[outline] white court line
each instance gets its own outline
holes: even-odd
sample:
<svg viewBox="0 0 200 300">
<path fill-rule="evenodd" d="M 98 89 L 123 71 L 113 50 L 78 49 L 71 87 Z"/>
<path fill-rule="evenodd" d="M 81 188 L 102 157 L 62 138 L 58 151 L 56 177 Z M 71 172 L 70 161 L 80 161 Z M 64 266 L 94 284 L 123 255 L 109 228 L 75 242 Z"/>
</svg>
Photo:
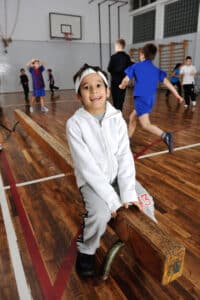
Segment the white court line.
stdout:
<svg viewBox="0 0 200 300">
<path fill-rule="evenodd" d="M 70 176 L 74 175 L 73 174 L 72 172 L 65 173 L 67 174 L 62 173 L 55 175 L 47 177 L 42 177 L 44 178 L 36 179 L 31 181 L 21 182 L 23 183 L 18 183 L 17 182 L 16 187 L 20 187 L 24 186 L 38 183 L 59 178 Z M 162 154 L 169 153 L 169 151 L 167 150 L 163 150 L 165 151 L 156 152 L 144 155 L 139 156 L 137 159 L 141 159 L 149 157 L 157 156 Z M 178 151 L 191 148 L 200 146 L 200 143 L 195 143 L 197 144 L 194 144 L 178 147 L 174 149 L 174 151 Z M 10 188 L 9 184 L 8 186 L 4 186 L 3 189 L 6 190 L 10 189 Z"/>
<path fill-rule="evenodd" d="M 156 152 L 144 155 L 139 156 L 137 159 L 140 159 L 150 157 L 157 156 L 165 153 L 169 153 L 169 151 L 167 150 L 163 150 L 165 151 Z M 174 147 L 174 151 L 178 151 L 191 148 L 200 146 L 200 143 L 195 143 L 197 144 L 192 144 L 188 145 L 175 148 Z"/>
<path fill-rule="evenodd" d="M 26 103 L 21 103 L 19 104 L 13 104 L 3 105 L 0 107 L 5 108 L 6 108 L 14 106 L 16 107 L 21 106 L 26 106 Z M 50 101 L 45 101 L 46 104 L 59 103 L 70 101 L 72 100 L 70 99 L 71 100 L 65 99 L 67 100 L 56 100 L 56 102 Z"/>
<path fill-rule="evenodd" d="M 72 171 L 70 174 L 70 172 L 65 174 L 63 173 L 62 173 L 55 175 L 47 177 L 42 177 L 44 178 L 37 179 L 30 181 L 28 181 L 21 183 L 16 184 L 16 187 L 20 187 L 33 184 L 43 182 L 54 179 L 59 178 L 66 177 L 64 176 L 69 176 L 73 175 Z M 11 189 L 10 188 L 9 184 L 8 186 L 5 186 L 4 189 L 5 190 Z"/>
<path fill-rule="evenodd" d="M 8 205 L 5 193 L 3 189 L 3 183 L 2 178 L 0 173 L 0 203 L 2 210 L 3 218 L 8 242 L 9 250 L 15 277 L 18 293 L 20 300 L 31 300 L 32 298 L 30 289 L 27 283 L 23 267 L 17 242 L 17 236 L 16 236 L 14 228 L 10 214 Z"/>
</svg>

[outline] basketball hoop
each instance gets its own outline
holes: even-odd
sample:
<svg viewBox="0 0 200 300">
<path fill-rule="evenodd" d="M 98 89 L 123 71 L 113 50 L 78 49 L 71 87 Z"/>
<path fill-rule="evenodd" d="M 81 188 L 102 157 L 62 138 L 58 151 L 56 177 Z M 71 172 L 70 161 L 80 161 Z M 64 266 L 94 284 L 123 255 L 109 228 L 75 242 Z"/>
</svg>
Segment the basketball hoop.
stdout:
<svg viewBox="0 0 200 300">
<path fill-rule="evenodd" d="M 68 41 L 71 41 L 73 36 L 73 33 L 71 32 L 66 32 L 62 33 L 64 34 L 64 39 Z"/>
</svg>

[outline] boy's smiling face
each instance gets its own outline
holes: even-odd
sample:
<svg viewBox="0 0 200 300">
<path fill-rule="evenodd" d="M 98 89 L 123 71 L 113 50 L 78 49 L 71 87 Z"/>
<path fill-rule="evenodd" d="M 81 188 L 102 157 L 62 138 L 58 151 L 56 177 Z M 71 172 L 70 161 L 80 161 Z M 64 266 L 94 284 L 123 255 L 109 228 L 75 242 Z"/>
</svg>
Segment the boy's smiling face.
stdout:
<svg viewBox="0 0 200 300">
<path fill-rule="evenodd" d="M 32 63 L 34 67 L 34 68 L 38 69 L 40 67 L 40 63 L 39 60 L 34 60 Z"/>
<path fill-rule="evenodd" d="M 106 103 L 106 99 L 109 97 L 110 93 L 109 89 L 106 87 L 104 82 L 100 75 L 98 73 L 95 73 L 85 76 L 81 82 L 79 90 L 80 92 L 77 96 L 86 110 L 90 113 L 94 115 L 100 114 L 105 112 Z"/>
<path fill-rule="evenodd" d="M 187 60 L 186 58 L 185 64 L 189 66 L 192 65 L 192 60 L 188 58 Z"/>
</svg>

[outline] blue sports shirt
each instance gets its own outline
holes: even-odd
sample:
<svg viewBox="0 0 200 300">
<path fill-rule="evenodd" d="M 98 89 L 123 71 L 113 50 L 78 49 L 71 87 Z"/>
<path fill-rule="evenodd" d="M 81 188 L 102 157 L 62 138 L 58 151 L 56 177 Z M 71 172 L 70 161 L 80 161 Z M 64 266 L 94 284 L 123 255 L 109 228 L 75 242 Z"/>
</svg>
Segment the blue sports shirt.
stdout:
<svg viewBox="0 0 200 300">
<path fill-rule="evenodd" d="M 173 83 L 181 82 L 179 81 L 181 80 L 177 77 L 173 76 L 170 78 L 170 82 Z M 172 72 L 176 75 L 180 75 L 180 70 L 178 69 L 176 69 Z"/>
<path fill-rule="evenodd" d="M 134 96 L 154 96 L 157 88 L 158 82 L 163 82 L 167 75 L 166 72 L 160 69 L 153 64 L 151 60 L 144 60 L 144 61 L 136 63 L 127 68 L 124 72 L 129 78 L 130 79 L 135 79 L 134 92 Z"/>
<path fill-rule="evenodd" d="M 44 80 L 42 74 L 42 72 L 46 69 L 42 65 L 37 69 L 31 66 L 29 69 L 29 73 L 30 72 L 32 76 L 33 87 L 34 91 L 35 89 L 39 89 L 44 88 L 45 84 L 44 85 Z"/>
</svg>

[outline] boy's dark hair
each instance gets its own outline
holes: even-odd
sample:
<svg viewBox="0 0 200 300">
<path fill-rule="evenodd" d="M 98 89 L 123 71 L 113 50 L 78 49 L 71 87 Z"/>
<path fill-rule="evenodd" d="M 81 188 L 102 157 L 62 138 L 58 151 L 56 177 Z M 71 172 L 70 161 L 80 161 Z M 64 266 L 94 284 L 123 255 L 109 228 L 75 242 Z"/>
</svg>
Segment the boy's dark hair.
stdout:
<svg viewBox="0 0 200 300">
<path fill-rule="evenodd" d="M 123 49 L 126 47 L 126 43 L 124 39 L 120 39 L 116 40 L 116 43 L 120 45 Z"/>
<path fill-rule="evenodd" d="M 47 69 L 48 72 L 52 72 L 52 69 Z"/>
<path fill-rule="evenodd" d="M 155 57 L 157 52 L 157 48 L 153 43 L 149 43 L 147 44 L 143 47 L 141 51 L 143 52 L 145 59 L 150 60 L 154 60 Z"/>
<path fill-rule="evenodd" d="M 98 66 L 94 66 L 88 65 L 86 62 L 73 77 L 74 84 L 75 83 L 77 78 L 81 78 L 82 75 L 84 71 L 90 68 L 94 70 L 96 72 L 100 71 L 106 78 L 107 80 L 108 78 L 107 73 L 104 71 Z M 80 89 L 79 87 L 78 93 L 80 96 Z M 106 87 L 107 88 L 106 84 L 105 83 L 104 81 L 104 83 Z"/>
<path fill-rule="evenodd" d="M 188 59 L 192 60 L 192 57 L 191 56 L 187 56 L 186 59 L 187 61 Z"/>
<path fill-rule="evenodd" d="M 25 69 L 23 67 L 22 69 L 21 67 L 20 72 L 24 71 L 25 73 Z"/>
<path fill-rule="evenodd" d="M 176 69 L 178 69 L 182 64 L 181 63 L 177 63 L 174 68 L 173 71 Z"/>
<path fill-rule="evenodd" d="M 38 62 L 39 64 L 40 60 L 38 59 L 35 60 L 31 63 L 34 64 L 36 63 L 34 62 Z"/>
</svg>

